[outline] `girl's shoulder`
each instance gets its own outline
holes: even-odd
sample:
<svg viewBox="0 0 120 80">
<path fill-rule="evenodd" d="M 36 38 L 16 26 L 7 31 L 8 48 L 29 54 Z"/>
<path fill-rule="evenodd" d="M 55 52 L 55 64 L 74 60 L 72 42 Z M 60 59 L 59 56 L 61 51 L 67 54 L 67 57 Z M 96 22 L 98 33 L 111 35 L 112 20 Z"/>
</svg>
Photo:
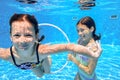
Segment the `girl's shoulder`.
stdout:
<svg viewBox="0 0 120 80">
<path fill-rule="evenodd" d="M 93 42 L 88 44 L 87 47 L 94 52 L 96 52 L 98 49 L 97 42 L 99 41 L 93 41 Z"/>
</svg>

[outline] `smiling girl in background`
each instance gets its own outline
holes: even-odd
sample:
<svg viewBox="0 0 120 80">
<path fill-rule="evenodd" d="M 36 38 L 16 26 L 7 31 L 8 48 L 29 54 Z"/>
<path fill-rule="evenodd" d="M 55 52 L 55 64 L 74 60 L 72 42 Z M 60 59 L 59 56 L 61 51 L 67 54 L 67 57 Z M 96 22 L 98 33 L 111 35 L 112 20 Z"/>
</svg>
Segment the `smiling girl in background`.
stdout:
<svg viewBox="0 0 120 80">
<path fill-rule="evenodd" d="M 102 49 L 101 49 L 100 45 L 98 45 L 100 38 L 101 37 L 95 34 L 96 29 L 94 20 L 90 17 L 88 16 L 87 16 L 83 18 L 78 21 L 77 26 L 77 31 L 79 36 L 78 43 L 80 45 L 82 45 L 89 49 L 89 50 L 94 52 L 94 54 L 100 54 L 102 53 Z M 69 54 L 68 56 L 69 60 L 73 61 L 78 67 L 78 71 L 76 75 L 75 80 L 97 80 L 95 72 L 94 73 L 97 64 L 98 58 L 94 58 L 89 56 L 87 56 L 80 54 L 74 54 L 76 55 Z"/>
</svg>

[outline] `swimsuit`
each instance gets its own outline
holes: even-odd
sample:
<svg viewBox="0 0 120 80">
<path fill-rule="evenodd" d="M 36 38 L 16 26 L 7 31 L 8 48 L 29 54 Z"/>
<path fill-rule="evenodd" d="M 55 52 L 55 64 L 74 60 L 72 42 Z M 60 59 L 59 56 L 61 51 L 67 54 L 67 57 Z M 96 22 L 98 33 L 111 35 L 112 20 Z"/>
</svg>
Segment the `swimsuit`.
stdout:
<svg viewBox="0 0 120 80">
<path fill-rule="evenodd" d="M 25 70 L 34 68 L 39 65 L 42 65 L 43 60 L 41 61 L 39 61 L 38 49 L 39 43 L 36 48 L 36 50 L 37 62 L 26 62 L 19 65 L 16 64 L 15 58 L 12 52 L 12 47 L 10 47 L 10 51 L 14 64 L 15 65 L 19 68 Z"/>
<path fill-rule="evenodd" d="M 76 58 L 82 65 L 87 66 L 89 62 L 89 58 L 86 56 L 78 54 L 76 54 Z M 92 75 L 93 76 L 88 77 L 90 76 L 86 76 L 86 74 L 85 74 L 81 71 L 82 70 L 78 68 L 78 72 L 81 79 L 84 80 L 96 80 L 96 76 L 94 72 Z"/>
<path fill-rule="evenodd" d="M 96 80 L 96 74 L 94 73 L 90 76 L 86 76 L 86 75 L 82 73 L 80 69 L 78 69 L 78 71 L 79 75 L 82 80 Z"/>
</svg>

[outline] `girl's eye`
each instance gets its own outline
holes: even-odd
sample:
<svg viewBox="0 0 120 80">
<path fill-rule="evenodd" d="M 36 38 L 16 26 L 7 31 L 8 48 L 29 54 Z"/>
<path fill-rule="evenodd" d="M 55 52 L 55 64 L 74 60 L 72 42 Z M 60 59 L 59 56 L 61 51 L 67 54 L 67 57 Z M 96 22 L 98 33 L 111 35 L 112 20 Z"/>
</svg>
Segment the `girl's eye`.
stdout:
<svg viewBox="0 0 120 80">
<path fill-rule="evenodd" d="M 85 29 L 81 29 L 81 32 L 85 31 L 83 30 Z"/>
<path fill-rule="evenodd" d="M 16 34 L 12 36 L 19 37 L 21 36 L 19 34 Z"/>
<path fill-rule="evenodd" d="M 31 37 L 33 36 L 31 34 L 27 34 L 24 36 Z"/>
<path fill-rule="evenodd" d="M 77 32 L 83 32 L 85 30 L 83 29 L 77 29 Z"/>
</svg>

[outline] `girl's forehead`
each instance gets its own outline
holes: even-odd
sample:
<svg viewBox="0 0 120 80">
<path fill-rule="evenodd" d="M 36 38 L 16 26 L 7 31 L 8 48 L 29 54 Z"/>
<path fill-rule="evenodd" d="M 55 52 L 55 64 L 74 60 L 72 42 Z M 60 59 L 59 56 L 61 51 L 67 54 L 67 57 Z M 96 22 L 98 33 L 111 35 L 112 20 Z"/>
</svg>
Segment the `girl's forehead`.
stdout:
<svg viewBox="0 0 120 80">
<path fill-rule="evenodd" d="M 31 24 L 27 21 L 15 21 L 12 23 L 12 27 L 17 26 L 19 27 L 20 26 L 24 27 L 29 26 L 33 27 L 32 26 L 32 24 Z"/>
<path fill-rule="evenodd" d="M 21 28 L 28 29 L 33 29 L 34 28 L 33 25 L 26 21 L 16 21 L 12 23 L 12 29 L 16 28 L 20 28 L 19 29 Z"/>
<path fill-rule="evenodd" d="M 82 28 L 87 29 L 89 28 L 85 25 L 83 24 L 79 24 L 78 23 L 77 28 Z"/>
<path fill-rule="evenodd" d="M 34 31 L 34 29 L 33 24 L 32 26 L 29 22 L 25 21 L 16 21 L 12 23 L 12 32 L 15 31 L 13 32 L 20 31 L 27 31 L 25 30 L 30 31 Z"/>
</svg>

